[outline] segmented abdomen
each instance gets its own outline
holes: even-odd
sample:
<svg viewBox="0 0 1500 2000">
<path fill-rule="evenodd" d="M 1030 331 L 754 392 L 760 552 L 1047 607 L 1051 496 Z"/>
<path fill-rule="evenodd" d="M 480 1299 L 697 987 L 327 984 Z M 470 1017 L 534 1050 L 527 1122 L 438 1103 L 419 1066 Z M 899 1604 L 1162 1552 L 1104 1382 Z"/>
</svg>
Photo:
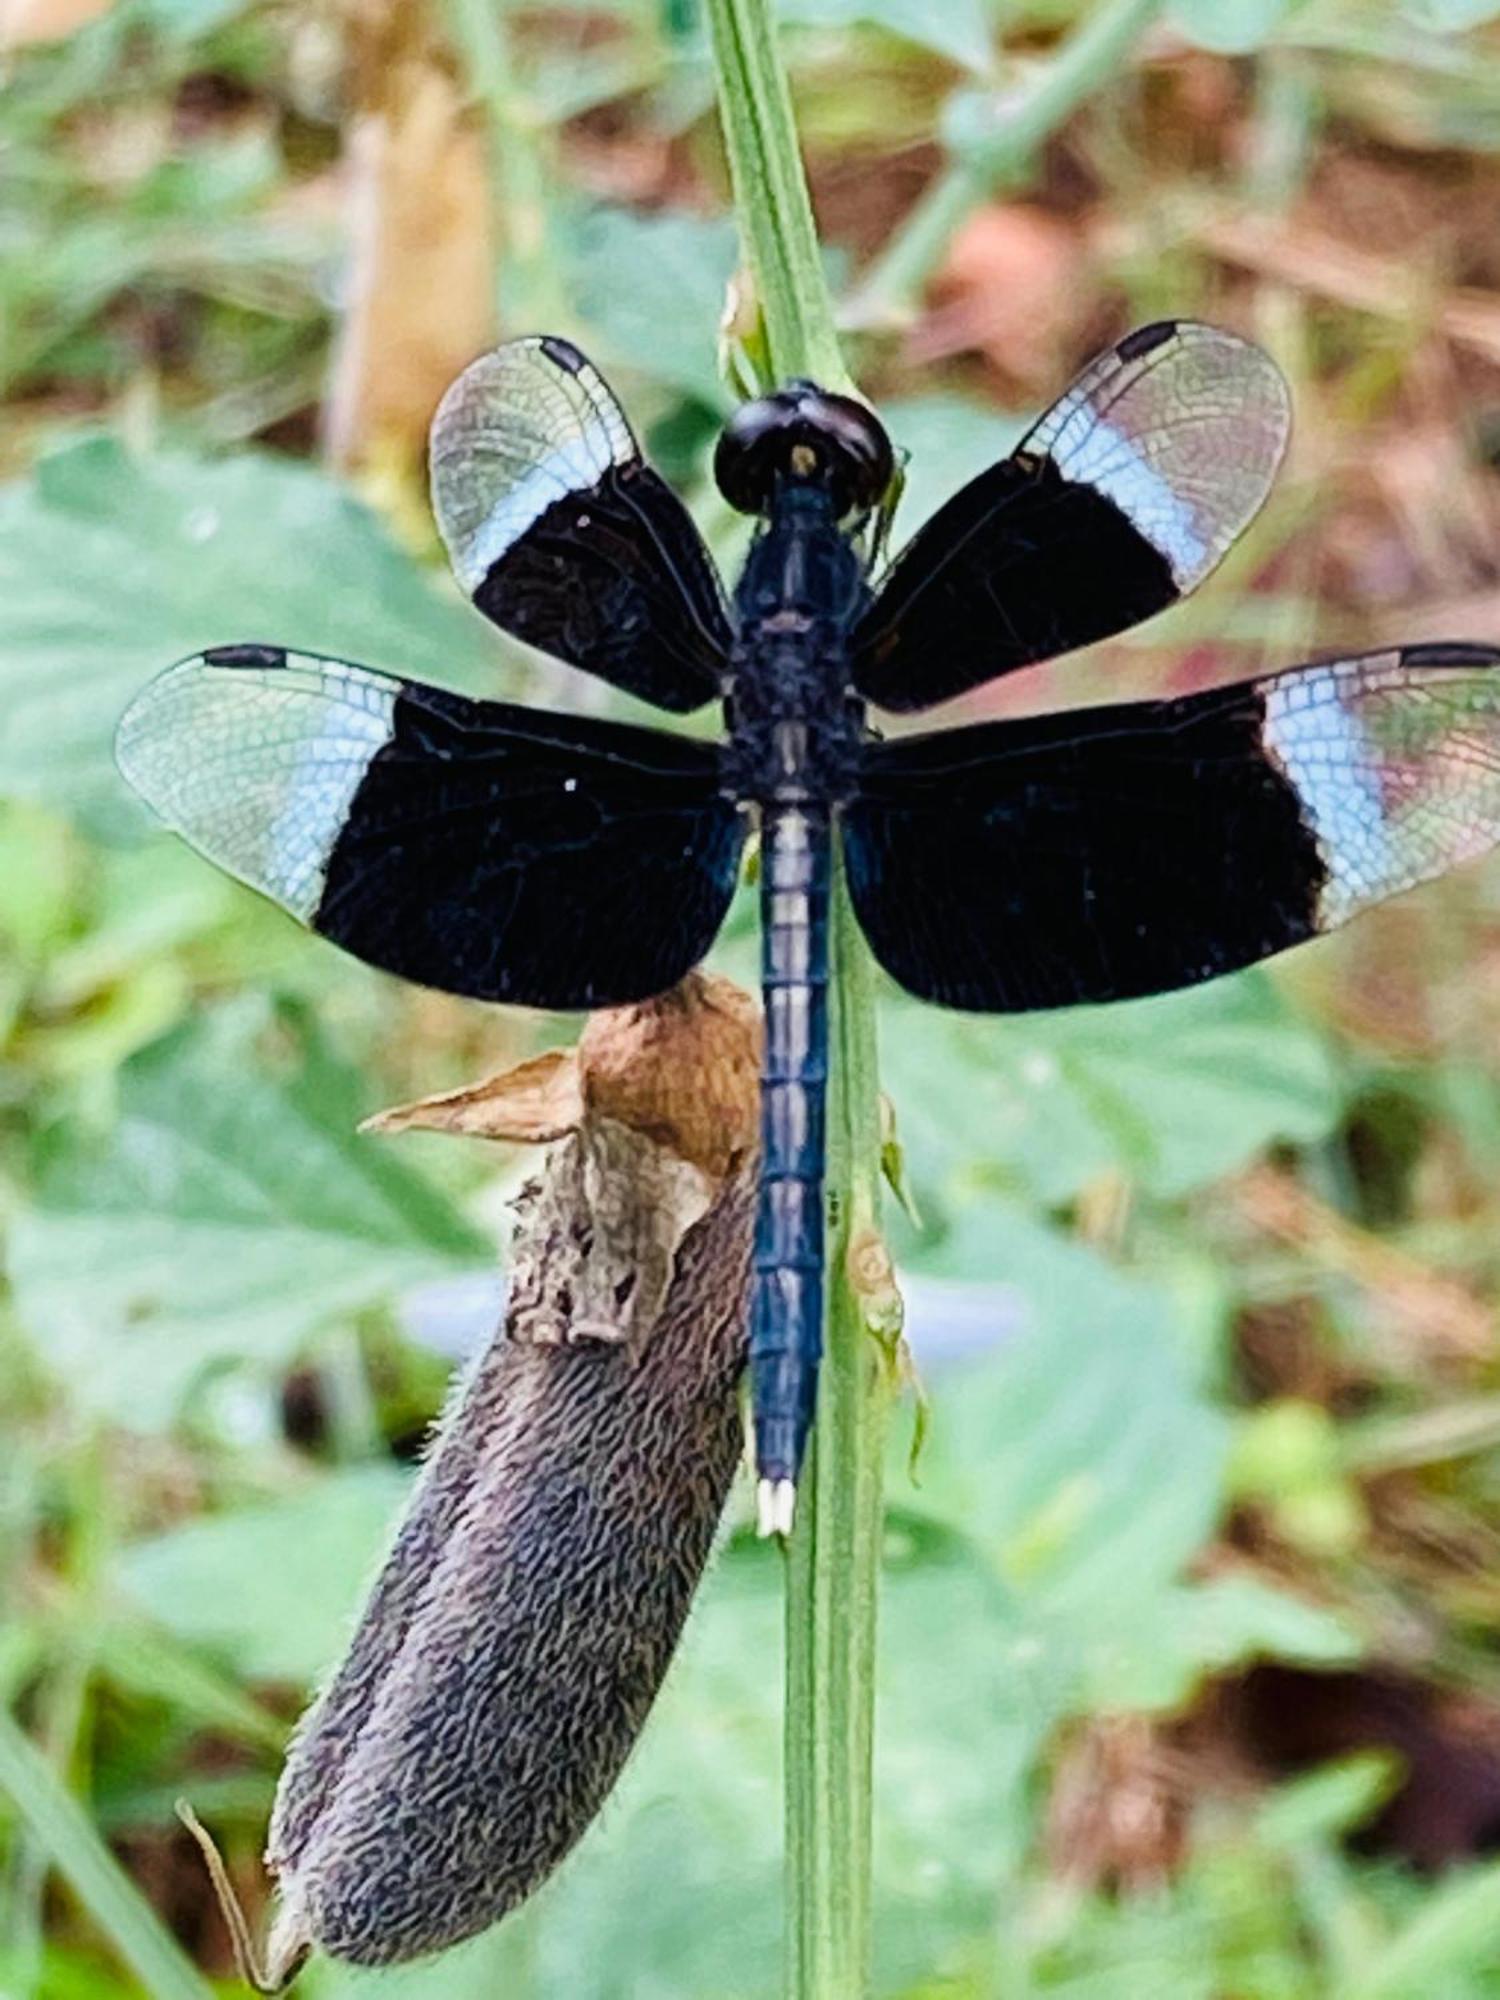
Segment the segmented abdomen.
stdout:
<svg viewBox="0 0 1500 2000">
<path fill-rule="evenodd" d="M 812 1419 L 822 1335 L 824 1234 L 824 1117 L 828 1047 L 827 1002 L 831 835 L 827 808 L 802 804 L 766 807 L 762 835 L 762 934 L 766 1043 L 762 1090 L 762 1163 L 754 1248 L 751 1336 L 751 1360 L 757 1467 L 763 1480 L 795 1480 Z"/>
</svg>

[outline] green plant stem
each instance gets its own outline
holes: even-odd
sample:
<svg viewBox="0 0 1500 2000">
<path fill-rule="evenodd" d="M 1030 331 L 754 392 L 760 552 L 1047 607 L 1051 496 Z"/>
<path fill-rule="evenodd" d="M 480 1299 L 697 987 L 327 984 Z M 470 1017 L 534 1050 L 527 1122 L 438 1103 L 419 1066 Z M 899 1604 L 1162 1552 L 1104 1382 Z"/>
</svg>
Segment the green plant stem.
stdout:
<svg viewBox="0 0 1500 2000">
<path fill-rule="evenodd" d="M 788 1579 L 786 1752 L 788 1913 L 787 1992 L 792 2000 L 854 2000 L 869 1991 L 872 1791 L 875 1647 L 882 1524 L 883 1450 L 892 1378 L 872 1337 L 867 1295 L 853 1268 L 862 1250 L 884 1268 L 877 1232 L 881 1146 L 870 964 L 840 872 L 835 889 L 832 1072 L 830 1084 L 829 1183 L 838 1203 L 829 1243 L 829 1305 L 815 1438 L 801 1485 Z"/>
<path fill-rule="evenodd" d="M 858 2000 L 869 1988 L 871 1807 L 875 1639 L 881 1528 L 881 1475 L 889 1377 L 871 1334 L 871 1316 L 849 1252 L 873 1247 L 877 1269 L 884 1268 L 877 1229 L 881 1147 L 870 963 L 838 868 L 834 888 L 831 1069 L 828 1114 L 828 1190 L 835 1210 L 828 1251 L 828 1307 L 815 1436 L 801 1485 L 786 1584 L 786 1759 L 787 2000 Z M 778 57 L 768 0 L 709 0 L 723 128 L 746 262 L 754 283 L 765 351 L 773 379 L 804 374 L 836 388 L 850 387 L 840 353 L 797 142 L 787 81 Z"/>
<path fill-rule="evenodd" d="M 766 0 L 709 0 L 708 8 L 719 87 L 720 116 L 743 249 L 754 282 L 772 376 L 777 382 L 801 374 L 840 389 L 850 386 L 839 346 L 797 141 L 788 82 L 777 51 L 772 13 Z"/>
<path fill-rule="evenodd" d="M 920 200 L 863 279 L 850 314 L 857 324 L 867 324 L 902 317 L 934 269 L 959 225 L 990 193 L 1029 174 L 1040 148 L 1083 101 L 1101 89 L 1122 66 L 1139 37 L 1163 10 L 1165 0 L 1107 0 L 1084 11 L 1079 23 L 1029 88 L 1012 98 L 993 99 L 985 106 L 985 131 L 974 135 Z"/>
</svg>

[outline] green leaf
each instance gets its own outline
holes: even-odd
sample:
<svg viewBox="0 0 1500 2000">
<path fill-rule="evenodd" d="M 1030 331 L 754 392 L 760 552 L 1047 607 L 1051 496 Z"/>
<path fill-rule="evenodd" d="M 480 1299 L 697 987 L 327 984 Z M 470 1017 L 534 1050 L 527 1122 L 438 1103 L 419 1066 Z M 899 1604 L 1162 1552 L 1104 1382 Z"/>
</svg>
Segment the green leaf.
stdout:
<svg viewBox="0 0 1500 2000">
<path fill-rule="evenodd" d="M 1203 1675 L 1229 1672 L 1261 1659 L 1278 1659 L 1317 1669 L 1353 1665 L 1364 1649 L 1358 1633 L 1333 1614 L 1247 1575 L 1184 1585 L 1162 1593 L 1137 1622 L 1127 1646 L 1098 1648 L 1089 1656 L 1089 1680 L 1079 1704 L 1091 1710 L 1172 1710 L 1190 1699 Z"/>
<path fill-rule="evenodd" d="M 897 449 L 906 454 L 901 500 L 896 517 L 893 545 L 898 548 L 949 496 L 1012 449 L 1025 426 L 1022 419 L 968 399 L 948 394 L 898 400 L 882 406 L 882 418 Z"/>
<path fill-rule="evenodd" d="M 7 1799 L 123 1961 L 132 1968 L 152 2000 L 212 2000 L 213 1988 L 198 1975 L 148 1902 L 102 1840 L 80 1804 L 70 1796 L 53 1770 L 5 1711 L 0 1708 L 0 1795 Z"/>
<path fill-rule="evenodd" d="M 1403 10 L 1422 25 L 1430 26 L 1441 32 L 1461 31 L 1482 25 L 1500 17 L 1500 4 L 1495 0 L 1411 0 Z"/>
<path fill-rule="evenodd" d="M 997 1318 L 1008 1331 L 997 1353 L 944 1372 L 932 1386 L 931 1428 L 912 1488 L 908 1478 L 892 1473 L 892 1498 L 908 1493 L 917 1512 L 946 1522 L 982 1549 L 1009 1587 L 1052 1620 L 1072 1619 L 1099 1634 L 1173 1584 L 1216 1525 L 1230 1443 L 1229 1421 L 1208 1400 L 1186 1358 L 1208 1344 L 1186 1321 L 1186 1306 L 1166 1287 L 1124 1273 L 1005 1202 L 993 1200 L 972 1207 L 965 1234 L 997 1284 Z M 916 1322 L 906 1329 L 920 1367 L 923 1328 Z"/>
<path fill-rule="evenodd" d="M 1401 1759 L 1389 1750 L 1368 1750 L 1351 1754 L 1326 1763 L 1309 1774 L 1281 1784 L 1259 1808 L 1255 1820 L 1260 1837 L 1273 1847 L 1286 1848 L 1345 1837 L 1370 1818 L 1402 1783 Z"/>
<path fill-rule="evenodd" d="M 503 657 L 493 632 L 455 596 L 443 596 L 367 510 L 325 475 L 290 461 L 249 453 L 217 462 L 172 453 L 136 458 L 111 438 L 70 445 L 0 492 L 0 692 L 7 723 L 0 741 L 0 796 L 34 797 L 119 818 L 126 795 L 110 755 L 114 726 L 129 699 L 151 674 L 204 645 L 238 639 L 282 642 L 392 670 L 478 687 L 493 686 Z"/>
<path fill-rule="evenodd" d="M 533 1904 L 470 1942 L 418 1963 L 368 1970 L 317 1958 L 297 1980 L 298 2000 L 471 2000 L 472 1996 L 490 1994 L 509 2000 L 545 2000 L 541 1991 L 529 1977 L 536 1909 Z M 668 1989 L 661 1988 L 662 2000 L 669 2000 Z"/>
<path fill-rule="evenodd" d="M 977 1546 L 1014 1600 L 1045 1673 L 1077 1708 L 1169 1708 L 1186 1699 L 1201 1675 L 1268 1654 L 1319 1665 L 1357 1658 L 1359 1641 L 1332 1615 L 1247 1577 L 1185 1583 L 1187 1567 L 1213 1534 L 1224 1505 L 1232 1430 L 1188 1361 L 1211 1345 L 1212 1333 L 1191 1320 L 1216 1306 L 1123 1272 L 1000 1201 L 974 1204 L 964 1231 L 996 1285 L 996 1323 L 1007 1330 L 997 1353 L 938 1375 L 930 1385 L 930 1431 L 912 1486 L 903 1469 L 891 1468 L 891 1495 Z M 920 1366 L 923 1326 L 913 1318 L 907 1330 Z"/>
<path fill-rule="evenodd" d="M 1448 1878 L 1425 1899 L 1417 1913 L 1396 1936 L 1383 1942 L 1378 1955 L 1337 1987 L 1333 2000 L 1426 2000 L 1455 1990 L 1455 1983 L 1481 1966 L 1493 1968 L 1500 1956 L 1500 1863 L 1491 1863 Z"/>
<path fill-rule="evenodd" d="M 727 410 L 732 402 L 718 369 L 717 332 L 737 254 L 735 229 L 727 220 L 701 218 L 678 210 L 646 215 L 603 204 L 576 217 L 562 237 L 571 291 L 593 337 L 601 362 L 628 367 L 690 395 L 713 409 Z"/>
<path fill-rule="evenodd" d="M 177 1716 L 200 1728 L 214 1729 L 276 1756 L 286 1749 L 287 1725 L 243 1691 L 241 1686 L 187 1649 L 139 1621 L 114 1617 L 99 1634 L 95 1652 L 101 1668 L 115 1687 L 169 1704 Z"/>
<path fill-rule="evenodd" d="M 135 9 L 141 17 L 177 39 L 191 41 L 214 31 L 249 10 L 250 0 L 135 0 Z"/>
<path fill-rule="evenodd" d="M 1301 0 L 1172 0 L 1167 17 L 1180 34 L 1200 47 L 1224 54 L 1251 53 L 1273 41 L 1282 22 L 1301 4 Z"/>
<path fill-rule="evenodd" d="M 946 57 L 957 65 L 982 73 L 989 69 L 995 56 L 989 10 L 978 0 L 943 0 L 939 6 L 928 0 L 778 0 L 777 11 L 783 23 L 823 29 L 843 29 L 855 26 L 872 27 Z"/>
<path fill-rule="evenodd" d="M 246 1359 L 282 1366 L 317 1328 L 386 1299 L 409 1282 L 488 1259 L 492 1249 L 423 1178 L 355 1129 L 362 1109 L 356 1078 L 325 1055 L 309 1031 L 295 1032 L 285 1073 L 270 1072 L 256 1045 L 257 1012 L 247 1007 L 178 1032 L 135 1057 L 121 1073 L 119 1123 L 100 1140 L 70 1130 L 45 1162 L 33 1206 L 16 1217 L 10 1259 L 18 1316 L 81 1402 L 143 1429 L 169 1422 L 204 1369 Z"/>
<path fill-rule="evenodd" d="M 1341 1099 L 1329 1046 L 1314 1028 L 1300 1020 L 1266 975 L 1252 972 L 1179 994 L 1116 1006 L 993 1019 L 935 1012 L 901 1000 L 884 1040 L 886 1079 L 923 1213 L 938 1216 L 957 1181 L 986 1173 L 1049 1204 L 1062 1203 L 1103 1173 L 1121 1173 L 1157 1196 L 1176 1197 L 1231 1171 L 1275 1139 L 1307 1144 L 1331 1130 Z"/>
<path fill-rule="evenodd" d="M 378 1465 L 330 1473 L 291 1498 L 198 1519 L 121 1551 L 114 1580 L 128 1599 L 175 1636 L 214 1652 L 246 1680 L 308 1685 L 332 1665 L 346 1637 L 376 1556 L 390 1535 L 396 1514 L 410 1487 L 410 1476 L 392 1466 Z"/>
</svg>

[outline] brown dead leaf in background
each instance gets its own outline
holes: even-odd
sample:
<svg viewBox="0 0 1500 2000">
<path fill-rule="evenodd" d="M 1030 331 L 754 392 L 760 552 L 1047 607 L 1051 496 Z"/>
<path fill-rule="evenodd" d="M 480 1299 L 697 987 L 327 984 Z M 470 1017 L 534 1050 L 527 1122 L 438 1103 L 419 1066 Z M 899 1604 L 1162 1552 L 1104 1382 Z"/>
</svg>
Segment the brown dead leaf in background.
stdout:
<svg viewBox="0 0 1500 2000">
<path fill-rule="evenodd" d="M 1354 245 L 1312 225 L 1269 217 L 1241 216 L 1219 218 L 1200 231 L 1200 244 L 1215 255 L 1265 277 L 1345 306 L 1391 318 L 1425 320 L 1452 341 L 1470 348 L 1493 362 L 1500 362 L 1500 298 L 1483 291 L 1445 288 L 1430 261 L 1408 254 L 1388 255 Z"/>
<path fill-rule="evenodd" d="M 1322 1275 L 1348 1280 L 1366 1294 L 1367 1310 L 1383 1319 L 1400 1338 L 1416 1343 L 1434 1357 L 1481 1358 L 1492 1346 L 1493 1316 L 1488 1306 L 1456 1280 L 1343 1217 L 1284 1171 L 1266 1164 L 1243 1177 L 1236 1191 L 1237 1204 L 1253 1226 L 1305 1255 Z"/>
<path fill-rule="evenodd" d="M 1175 1872 L 1186 1856 L 1190 1791 L 1161 1723 L 1148 1716 L 1094 1717 L 1071 1733 L 1061 1752 L 1048 1803 L 1045 1842 L 1051 1873 L 1063 1882 L 1092 1887 L 1107 1885 L 1140 1894 L 1157 1888 Z"/>
<path fill-rule="evenodd" d="M 960 352 L 980 352 L 1015 388 L 1033 397 L 1056 385 L 1059 354 L 1070 354 L 1095 304 L 1094 288 L 1086 282 L 1084 240 L 1070 222 L 1040 207 L 1022 203 L 994 203 L 977 210 L 958 232 L 932 288 L 934 305 L 908 337 L 905 357 L 913 366 L 926 366 Z"/>
<path fill-rule="evenodd" d="M 365 0 L 354 8 L 351 30 L 356 111 L 346 139 L 351 248 L 347 308 L 335 354 L 325 411 L 325 446 L 335 464 L 348 465 L 384 455 L 406 466 L 420 463 L 431 413 L 450 380 L 493 339 L 495 317 L 489 179 L 483 137 L 466 108 L 437 32 L 439 24 L 425 6 L 392 0 Z"/>
</svg>

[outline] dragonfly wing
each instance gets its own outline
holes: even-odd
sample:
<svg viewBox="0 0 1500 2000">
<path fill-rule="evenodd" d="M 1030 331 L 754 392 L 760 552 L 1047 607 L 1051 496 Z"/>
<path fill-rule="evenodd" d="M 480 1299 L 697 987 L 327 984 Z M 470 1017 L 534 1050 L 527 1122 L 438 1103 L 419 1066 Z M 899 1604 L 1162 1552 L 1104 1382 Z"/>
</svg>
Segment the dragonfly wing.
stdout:
<svg viewBox="0 0 1500 2000">
<path fill-rule="evenodd" d="M 165 821 L 208 857 L 365 962 L 426 985 L 480 999 L 576 1009 L 632 1001 L 667 989 L 708 951 L 733 895 L 743 831 L 737 809 L 719 794 L 715 750 L 661 732 L 480 701 L 317 656 L 242 645 L 199 654 L 168 670 L 139 694 L 120 724 L 116 753 L 124 776 Z"/>
<path fill-rule="evenodd" d="M 627 420 L 598 372 L 572 344 L 546 335 L 508 342 L 477 359 L 448 389 L 434 418 L 429 446 L 433 508 L 458 578 L 479 609 L 512 635 L 664 709 L 686 713 L 718 695 L 729 638 L 719 580 L 699 534 L 682 502 L 643 459 Z"/>
<path fill-rule="evenodd" d="M 851 898 L 877 958 L 900 984 L 924 998 L 979 1011 L 1015 1011 L 1118 999 L 1187 986 L 1246 965 L 1341 924 L 1367 907 L 1486 852 L 1500 836 L 1500 653 L 1488 647 L 1430 644 L 1319 663 L 1203 694 L 985 725 L 871 746 L 859 795 L 845 809 L 843 829 Z"/>
<path fill-rule="evenodd" d="M 854 682 L 864 697 L 892 711 L 917 711 L 1014 670 L 1122 631 L 1178 600 L 1208 575 L 1261 505 L 1282 455 L 1290 422 L 1284 379 L 1266 354 L 1233 334 L 1192 322 L 1162 322 L 1138 329 L 1093 362 L 1016 449 L 946 502 L 899 555 L 855 637 Z"/>
</svg>

